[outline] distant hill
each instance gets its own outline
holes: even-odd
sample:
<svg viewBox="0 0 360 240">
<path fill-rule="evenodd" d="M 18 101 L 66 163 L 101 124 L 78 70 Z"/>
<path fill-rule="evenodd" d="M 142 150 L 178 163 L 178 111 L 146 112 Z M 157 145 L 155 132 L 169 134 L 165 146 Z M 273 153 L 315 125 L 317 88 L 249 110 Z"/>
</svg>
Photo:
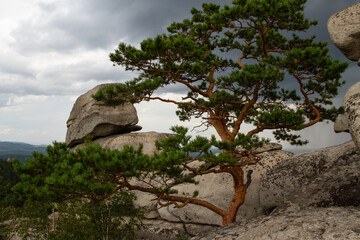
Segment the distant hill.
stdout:
<svg viewBox="0 0 360 240">
<path fill-rule="evenodd" d="M 16 158 L 22 162 L 25 162 L 26 157 L 27 158 L 32 158 L 32 153 L 35 151 L 45 153 L 46 149 L 46 145 L 33 145 L 24 143 L 16 142 L 6 142 L 0 141 L 0 159 L 2 159 L 6 160 L 9 158 Z"/>
</svg>

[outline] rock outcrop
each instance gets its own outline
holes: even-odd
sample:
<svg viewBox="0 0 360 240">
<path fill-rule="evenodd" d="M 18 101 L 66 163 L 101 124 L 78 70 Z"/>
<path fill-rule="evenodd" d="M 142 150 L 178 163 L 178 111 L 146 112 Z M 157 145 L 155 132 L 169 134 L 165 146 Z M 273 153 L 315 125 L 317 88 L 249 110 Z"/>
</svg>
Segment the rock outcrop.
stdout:
<svg viewBox="0 0 360 240">
<path fill-rule="evenodd" d="M 357 3 L 331 16 L 328 21 L 328 30 L 332 41 L 342 52 L 349 60 L 358 61 L 358 65 L 360 66 L 360 3 Z M 339 117 L 334 126 L 335 132 L 349 131 L 353 140 L 360 151 L 360 82 L 358 82 L 350 87 L 345 95 L 344 100 L 345 114 Z"/>
<path fill-rule="evenodd" d="M 347 117 L 346 118 L 345 114 L 340 114 L 342 115 L 339 115 L 334 124 L 334 130 L 336 133 L 345 132 L 349 132 L 349 125 Z"/>
<path fill-rule="evenodd" d="M 86 136 L 90 135 L 93 139 L 119 133 L 129 133 L 129 132 L 141 130 L 141 127 L 137 125 L 138 121 L 137 113 L 135 108 L 130 102 L 119 106 L 109 106 L 95 100 L 91 96 L 108 84 L 102 84 L 92 89 L 78 98 L 75 103 L 69 117 L 67 124 L 68 129 L 66 136 L 66 142 L 70 148 L 80 143 L 83 143 Z"/>
<path fill-rule="evenodd" d="M 172 135 L 172 134 L 168 133 L 146 132 L 139 132 L 137 133 L 131 133 L 117 134 L 104 137 L 93 140 L 94 143 L 97 143 L 104 148 L 115 149 L 121 150 L 126 144 L 132 146 L 137 149 L 141 143 L 143 146 L 143 153 L 151 155 L 156 151 L 155 141 L 159 141 L 163 139 Z M 82 144 L 78 144 L 75 148 L 84 146 Z"/>
<path fill-rule="evenodd" d="M 357 82 L 349 88 L 344 97 L 345 116 L 346 116 L 349 127 L 349 131 L 351 135 L 353 140 L 360 151 L 360 82 Z M 360 14 L 359 17 L 360 19 Z"/>
<path fill-rule="evenodd" d="M 132 104 L 126 103 L 120 106 L 108 106 L 93 99 L 91 96 L 107 84 L 102 84 L 82 95 L 76 100 L 67 123 L 68 127 L 66 141 L 71 149 L 80 148 L 84 146 L 84 138 L 90 134 L 92 138 L 91 141 L 105 148 L 122 150 L 125 145 L 130 145 L 137 149 L 141 143 L 143 153 L 151 155 L 156 151 L 155 142 L 170 136 L 170 133 L 144 132 L 131 133 L 131 131 L 136 131 L 142 128 L 137 125 L 138 121 L 136 110 Z M 137 198 L 135 205 L 148 208 L 144 216 L 148 219 L 155 219 L 159 217 L 156 204 L 153 200 L 154 196 L 150 194 L 137 191 L 134 191 Z"/>
<path fill-rule="evenodd" d="M 204 233 L 203 235 L 191 238 L 191 240 L 267 240 L 287 240 L 292 239 L 296 240 L 317 239 L 323 239 L 330 240 L 334 239 L 360 240 L 360 208 L 349 208 L 334 207 L 330 208 L 315 208 L 301 209 L 297 207 L 293 207 L 287 210 L 276 213 L 269 216 L 264 216 L 248 221 L 240 221 L 212 231 Z"/>
<path fill-rule="evenodd" d="M 334 124 L 334 130 L 336 133 L 343 132 L 350 132 L 352 139 L 359 150 L 360 150 L 360 82 L 357 82 L 348 89 L 344 97 L 343 105 L 345 109 L 345 113 L 339 116 Z"/>
<path fill-rule="evenodd" d="M 328 23 L 328 29 L 332 41 L 342 52 L 348 59 L 354 61 L 358 61 L 358 65 L 360 66 L 360 12 L 360 3 L 357 3 L 335 14 L 329 18 Z"/>
<path fill-rule="evenodd" d="M 318 207 L 343 206 L 360 206 L 360 153 L 352 141 L 340 145 L 317 150 L 293 156 L 279 163 L 275 166 L 263 177 L 261 185 L 260 197 L 261 205 L 270 210 L 280 206 L 289 201 L 297 204 L 303 207 L 307 207 L 311 206 Z"/>
<path fill-rule="evenodd" d="M 260 154 L 262 158 L 258 165 L 245 167 L 244 171 L 245 175 L 252 169 L 251 183 L 247 190 L 245 203 L 239 208 L 237 219 L 251 219 L 258 216 L 265 215 L 289 202 L 297 204 L 303 208 L 308 207 L 353 206 L 360 206 L 360 163 L 360 153 L 352 141 L 347 143 L 310 152 L 296 155 L 278 150 Z M 213 174 L 197 177 L 199 185 L 184 185 L 176 187 L 179 192 L 191 195 L 194 191 L 199 190 L 199 198 L 206 200 L 222 208 L 226 208 L 227 204 L 233 193 L 231 177 L 225 174 Z M 177 222 L 181 221 L 191 223 L 221 225 L 221 218 L 207 209 L 191 205 L 180 209 L 172 208 L 162 208 L 158 209 L 161 218 L 168 221 Z"/>
</svg>

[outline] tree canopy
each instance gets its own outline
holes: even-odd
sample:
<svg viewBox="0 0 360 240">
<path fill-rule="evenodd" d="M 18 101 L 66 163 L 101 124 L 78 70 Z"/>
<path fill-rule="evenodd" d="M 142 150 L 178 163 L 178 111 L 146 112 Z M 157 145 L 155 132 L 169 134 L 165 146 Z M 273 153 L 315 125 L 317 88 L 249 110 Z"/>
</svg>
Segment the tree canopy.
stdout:
<svg viewBox="0 0 360 240">
<path fill-rule="evenodd" d="M 319 121 L 335 119 L 342 109 L 333 107 L 331 99 L 338 94 L 338 87 L 344 83 L 340 81 L 341 73 L 347 68 L 347 63 L 341 63 L 337 60 L 333 60 L 329 54 L 326 42 L 315 42 L 315 36 L 304 38 L 297 34 L 305 31 L 318 22 L 304 18 L 304 5 L 307 0 L 235 0 L 231 6 L 222 6 L 210 3 L 203 3 L 203 10 L 191 9 L 192 18 L 170 25 L 167 33 L 142 41 L 139 48 L 121 42 L 115 52 L 110 54 L 110 58 L 114 65 L 119 65 L 130 71 L 139 71 L 139 77 L 120 85 L 110 86 L 96 94 L 93 98 L 112 104 L 119 104 L 125 101 L 136 103 L 141 101 L 156 100 L 176 104 L 179 109 L 176 113 L 183 122 L 192 118 L 202 118 L 204 127 L 213 126 L 223 141 L 234 141 L 243 123 L 255 125 L 253 129 L 244 134 L 249 135 L 256 134 L 266 130 L 272 130 L 276 139 L 288 141 L 292 144 L 300 144 L 305 143 L 294 132 L 313 125 Z M 188 90 L 181 101 L 162 98 L 154 94 L 155 90 L 175 84 L 182 85 Z"/>
<path fill-rule="evenodd" d="M 0 159 L 0 210 L 9 206 L 20 206 L 24 203 L 20 200 L 18 195 L 11 191 L 11 188 L 15 185 L 20 181 L 20 177 L 15 173 L 12 163 L 4 160 Z M 0 222 L 2 219 L 0 215 L 0 217 Z"/>
<path fill-rule="evenodd" d="M 109 170 L 113 167 L 120 172 L 124 172 L 116 163 L 124 163 L 124 156 L 118 155 L 97 145 L 88 147 L 83 151 L 70 151 L 65 143 L 54 142 L 53 146 L 48 146 L 45 153 L 33 152 L 33 159 L 27 159 L 24 164 L 15 158 L 13 164 L 16 172 L 22 179 L 11 190 L 10 186 L 5 186 L 5 197 L 2 201 L 2 186 L 0 186 L 0 238 L 5 235 L 10 239 L 16 233 L 24 239 L 47 239 L 51 240 L 64 239 L 135 239 L 135 230 L 142 227 L 143 208 L 134 206 L 135 194 L 116 187 L 116 182 L 110 180 L 110 175 L 114 175 L 114 171 Z M 21 205 L 10 204 L 4 205 L 3 201 L 12 196 L 17 196 Z M 120 160 L 113 161 L 115 157 Z M 128 154 L 129 158 L 134 154 Z"/>
</svg>

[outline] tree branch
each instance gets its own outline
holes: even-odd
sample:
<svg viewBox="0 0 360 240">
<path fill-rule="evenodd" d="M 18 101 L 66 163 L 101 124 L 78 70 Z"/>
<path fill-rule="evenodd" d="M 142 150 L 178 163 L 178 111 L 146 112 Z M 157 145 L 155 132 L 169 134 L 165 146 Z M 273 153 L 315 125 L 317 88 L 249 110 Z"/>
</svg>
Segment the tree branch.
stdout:
<svg viewBox="0 0 360 240">
<path fill-rule="evenodd" d="M 134 96 L 130 98 L 132 99 L 136 99 L 141 98 L 151 100 L 159 100 L 163 102 L 172 103 L 178 105 L 188 105 L 192 106 L 196 108 L 201 108 L 206 110 L 207 111 L 211 111 L 211 109 L 207 108 L 207 107 L 190 102 L 178 102 L 174 100 L 159 98 L 161 97 L 154 97 L 138 96 Z"/>
<path fill-rule="evenodd" d="M 253 97 L 244 107 L 238 117 L 234 125 L 234 130 L 233 128 L 232 136 L 235 137 L 240 129 L 240 126 L 242 123 L 251 107 L 255 104 L 258 98 L 258 93 L 260 89 L 261 85 L 261 84 L 260 80 L 255 86 L 253 93 L 252 91 Z"/>
<path fill-rule="evenodd" d="M 158 196 L 158 201 L 162 200 L 167 201 L 171 204 L 173 204 L 176 206 L 182 207 L 187 204 L 190 203 L 207 208 L 223 217 L 227 214 L 226 213 L 225 211 L 206 201 L 194 198 L 191 198 L 179 196 L 173 196 L 167 195 L 161 192 L 157 189 L 138 186 L 133 185 L 127 182 L 128 181 L 124 181 L 120 183 L 117 184 L 119 184 L 118 188 L 126 187 L 130 190 L 138 190 L 138 191 L 150 193 L 155 195 Z M 179 204 L 176 202 L 180 202 L 184 204 Z M 163 204 L 162 205 L 166 206 L 169 204 Z"/>
<path fill-rule="evenodd" d="M 247 133 L 247 136 L 249 136 L 253 134 L 256 134 L 263 131 L 264 130 L 276 129 L 285 128 L 289 128 L 292 126 L 288 125 L 283 124 L 285 125 L 278 124 L 280 125 L 274 125 L 270 126 L 260 125 L 256 126 L 256 128 L 252 130 Z"/>
<path fill-rule="evenodd" d="M 303 129 L 304 128 L 311 126 L 320 121 L 321 117 L 321 114 L 319 110 L 314 106 L 309 98 L 307 93 L 304 91 L 303 86 L 302 80 L 300 76 L 297 74 L 293 74 L 293 75 L 297 80 L 299 84 L 300 88 L 300 90 L 309 106 L 312 108 L 316 115 L 316 118 L 311 121 L 307 123 L 302 125 Z"/>
</svg>

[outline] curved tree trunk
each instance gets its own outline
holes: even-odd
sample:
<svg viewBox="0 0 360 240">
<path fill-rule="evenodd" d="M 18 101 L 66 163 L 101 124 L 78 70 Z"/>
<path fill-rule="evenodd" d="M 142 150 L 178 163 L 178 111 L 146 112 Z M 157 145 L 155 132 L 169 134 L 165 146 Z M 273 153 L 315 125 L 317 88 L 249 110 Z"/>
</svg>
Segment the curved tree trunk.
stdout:
<svg viewBox="0 0 360 240">
<path fill-rule="evenodd" d="M 234 193 L 229 203 L 226 211 L 221 209 L 214 205 L 209 202 L 195 198 L 191 198 L 183 196 L 178 196 L 168 195 L 160 193 L 155 189 L 141 186 L 131 185 L 127 181 L 123 182 L 118 182 L 119 186 L 117 190 L 120 188 L 125 187 L 131 190 L 136 190 L 153 194 L 158 197 L 158 203 L 162 206 L 167 206 L 172 204 L 179 208 L 185 207 L 188 203 L 204 207 L 212 211 L 222 217 L 222 224 L 224 225 L 235 222 L 238 209 L 245 202 L 246 186 L 244 180 L 244 174 L 241 166 L 237 165 L 233 165 L 225 168 L 212 171 L 214 174 L 221 173 L 228 173 L 232 175 L 233 181 L 233 185 Z M 164 200 L 169 202 L 165 204 L 161 204 L 160 200 Z M 179 202 L 184 204 L 178 204 Z"/>
<path fill-rule="evenodd" d="M 238 209 L 243 204 L 245 200 L 246 188 L 244 181 L 244 174 L 242 168 L 239 166 L 235 166 L 228 172 L 232 175 L 233 179 L 234 194 L 228 206 L 226 213 L 222 218 L 222 224 L 224 225 L 235 222 Z"/>
<path fill-rule="evenodd" d="M 233 142 L 234 140 L 234 136 L 232 136 L 232 135 L 226 126 L 226 124 L 220 120 L 218 119 L 211 119 L 207 121 L 211 124 L 215 129 L 220 137 L 222 141 L 226 141 Z M 215 117 L 211 115 L 210 115 L 211 118 Z"/>
</svg>

